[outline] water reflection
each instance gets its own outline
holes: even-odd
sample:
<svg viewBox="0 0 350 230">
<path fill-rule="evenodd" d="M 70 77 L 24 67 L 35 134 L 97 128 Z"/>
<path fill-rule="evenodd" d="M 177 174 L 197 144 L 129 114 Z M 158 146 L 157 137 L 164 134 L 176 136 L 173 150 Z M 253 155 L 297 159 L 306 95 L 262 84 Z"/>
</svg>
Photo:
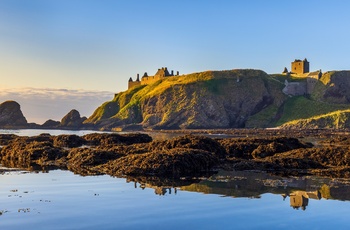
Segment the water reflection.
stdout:
<svg viewBox="0 0 350 230">
<path fill-rule="evenodd" d="M 305 210 L 308 205 L 309 199 L 321 200 L 321 195 L 320 191 L 316 190 L 316 191 L 309 192 L 303 191 L 296 191 L 294 192 L 289 195 L 290 199 L 290 206 L 297 210 L 300 208 L 303 210 Z"/>
<path fill-rule="evenodd" d="M 343 200 L 350 200 L 350 180 L 344 179 L 339 179 L 321 178 L 312 176 L 298 177 L 281 177 L 261 172 L 235 171 L 233 172 L 221 171 L 217 174 L 206 178 L 184 178 L 181 180 L 176 180 L 153 177 L 149 178 L 145 177 L 141 178 L 128 178 L 126 182 L 134 182 L 135 189 L 142 189 L 149 188 L 153 189 L 156 195 L 167 195 L 176 194 L 178 189 L 186 191 L 208 194 L 216 194 L 226 197 L 260 199 L 263 194 L 271 194 L 280 195 L 284 198 L 280 201 L 285 201 L 289 196 L 290 207 L 296 210 L 305 210 L 309 203 L 310 199 L 317 201 L 322 199 Z"/>
<path fill-rule="evenodd" d="M 289 199 L 290 207 L 296 210 L 305 210 L 310 204 L 310 199 L 314 201 L 323 199 L 350 201 L 350 179 L 340 179 L 322 178 L 313 176 L 295 177 L 283 177 L 262 172 L 242 171 L 220 171 L 217 174 L 199 178 L 177 178 L 143 177 L 126 177 L 126 183 L 133 183 L 135 189 L 145 190 L 146 188 L 154 190 L 154 194 L 158 196 L 174 195 L 178 194 L 178 190 L 192 192 L 208 194 L 216 194 L 224 197 L 241 198 L 259 199 L 265 194 L 273 194 L 282 196 L 281 202 Z M 48 167 L 46 168 L 23 165 L 22 169 L 34 172 L 40 172 L 49 173 L 53 168 Z M 2 173 L 7 170 L 2 167 L 0 170 Z M 13 165 L 13 168 L 18 168 L 18 165 Z M 12 166 L 8 164 L 5 166 L 9 167 Z"/>
</svg>

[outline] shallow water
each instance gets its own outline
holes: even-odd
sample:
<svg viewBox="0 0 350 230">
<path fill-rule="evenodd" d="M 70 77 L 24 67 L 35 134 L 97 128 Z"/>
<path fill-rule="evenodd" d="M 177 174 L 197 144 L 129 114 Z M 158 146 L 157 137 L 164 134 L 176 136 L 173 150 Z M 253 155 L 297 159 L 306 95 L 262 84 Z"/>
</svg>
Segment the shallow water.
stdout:
<svg viewBox="0 0 350 230">
<path fill-rule="evenodd" d="M 55 170 L 53 171 L 32 173 L 20 171 L 6 172 L 0 176 L 0 228 L 5 229 L 153 229 L 230 229 L 282 228 L 293 229 L 299 228 L 324 229 L 332 228 L 344 229 L 350 226 L 350 222 L 348 218 L 350 189 L 348 181 L 339 181 L 317 178 L 287 178 L 272 177 L 266 174 L 250 172 L 222 172 L 198 183 L 190 183 L 186 186 L 169 186 L 159 187 L 146 183 L 131 182 L 127 183 L 125 179 L 106 176 L 93 176 L 83 177 L 67 171 Z M 320 190 L 319 198 L 310 196 L 304 202 L 305 207 L 291 207 L 296 204 L 293 199 L 300 195 L 308 196 L 302 192 L 307 190 L 311 195 Z"/>
<path fill-rule="evenodd" d="M 350 209 L 350 181 L 346 180 L 311 177 L 294 177 L 286 178 L 274 176 L 259 172 L 228 172 L 222 171 L 207 178 L 193 178 L 196 180 L 166 181 L 157 181 L 157 178 L 115 178 L 108 176 L 91 176 L 85 177 L 76 175 L 69 171 L 57 170 L 42 172 L 13 171 L 0 167 L 0 229 L 160 229 L 311 229 L 348 229 L 350 225 L 348 213 Z M 2 133 L 14 133 L 18 135 L 34 136 L 44 132 L 52 135 L 67 134 L 83 135 L 94 131 L 40 130 L 2 130 Z M 160 136 L 159 139 L 168 138 L 171 136 Z"/>
</svg>

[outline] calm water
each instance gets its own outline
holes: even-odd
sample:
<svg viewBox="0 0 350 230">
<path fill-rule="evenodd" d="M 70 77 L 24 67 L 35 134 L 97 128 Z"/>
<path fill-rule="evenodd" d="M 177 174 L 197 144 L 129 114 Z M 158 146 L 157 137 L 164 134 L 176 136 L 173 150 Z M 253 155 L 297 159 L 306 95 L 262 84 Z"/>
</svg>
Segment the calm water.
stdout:
<svg viewBox="0 0 350 230">
<path fill-rule="evenodd" d="M 179 182 L 167 181 L 161 186 L 155 177 L 151 179 L 115 178 L 108 176 L 93 176 L 83 177 L 68 171 L 56 170 L 47 172 L 37 172 L 11 171 L 0 174 L 0 229 L 181 229 L 331 229 L 349 229 L 350 225 L 349 215 L 350 207 L 350 180 L 335 180 L 313 177 L 305 177 L 285 178 L 254 172 L 221 172 L 208 178 L 203 178 L 192 181 L 183 180 Z"/>
</svg>

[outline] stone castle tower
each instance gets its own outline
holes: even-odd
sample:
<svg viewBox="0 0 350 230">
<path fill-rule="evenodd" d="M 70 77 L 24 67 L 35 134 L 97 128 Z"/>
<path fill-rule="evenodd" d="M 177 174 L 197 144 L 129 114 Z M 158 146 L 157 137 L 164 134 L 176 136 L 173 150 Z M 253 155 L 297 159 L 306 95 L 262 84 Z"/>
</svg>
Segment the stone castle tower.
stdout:
<svg viewBox="0 0 350 230">
<path fill-rule="evenodd" d="M 294 74 L 300 74 L 300 75 L 302 74 L 309 73 L 309 63 L 306 58 L 303 61 L 298 59 L 295 59 L 295 61 L 291 63 L 291 72 Z"/>
</svg>

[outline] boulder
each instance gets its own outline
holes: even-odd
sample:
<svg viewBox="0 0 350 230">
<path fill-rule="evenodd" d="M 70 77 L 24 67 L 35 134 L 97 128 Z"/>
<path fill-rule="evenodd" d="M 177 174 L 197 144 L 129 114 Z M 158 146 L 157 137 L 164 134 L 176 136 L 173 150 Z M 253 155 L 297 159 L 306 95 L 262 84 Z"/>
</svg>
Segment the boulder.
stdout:
<svg viewBox="0 0 350 230">
<path fill-rule="evenodd" d="M 73 109 L 68 114 L 63 117 L 61 121 L 59 126 L 65 128 L 80 129 L 83 124 L 83 123 L 86 119 L 86 117 L 81 117 L 79 112 L 77 110 Z"/>
<path fill-rule="evenodd" d="M 22 112 L 18 103 L 14 101 L 7 101 L 0 104 L 0 127 L 4 127 L 8 128 L 15 127 L 23 127 L 27 126 L 27 121 Z"/>
</svg>

